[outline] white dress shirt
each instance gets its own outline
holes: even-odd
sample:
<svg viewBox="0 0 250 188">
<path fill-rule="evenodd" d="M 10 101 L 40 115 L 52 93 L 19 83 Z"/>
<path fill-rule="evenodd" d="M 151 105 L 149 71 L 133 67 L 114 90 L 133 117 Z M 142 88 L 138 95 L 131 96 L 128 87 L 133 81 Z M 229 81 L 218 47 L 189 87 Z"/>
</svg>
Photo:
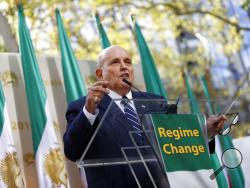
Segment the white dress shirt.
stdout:
<svg viewBox="0 0 250 188">
<path fill-rule="evenodd" d="M 109 89 L 108 89 L 109 91 L 109 95 L 108 93 L 109 97 L 113 100 L 114 99 L 121 99 L 119 100 L 114 100 L 115 104 L 120 108 L 123 113 L 124 113 L 124 107 L 122 103 L 121 105 L 121 101 L 123 96 L 122 96 L 115 92 Z M 84 104 L 83 111 L 83 112 L 89 121 L 92 126 L 96 118 L 99 113 L 99 109 L 96 109 L 95 113 L 93 114 L 87 111 L 86 107 L 85 106 Z M 132 97 L 132 93 L 130 90 L 126 95 L 127 98 L 129 99 L 133 99 Z M 136 109 L 133 101 L 131 101 L 133 100 L 129 101 L 130 106 L 135 110 L 136 113 Z"/>
</svg>

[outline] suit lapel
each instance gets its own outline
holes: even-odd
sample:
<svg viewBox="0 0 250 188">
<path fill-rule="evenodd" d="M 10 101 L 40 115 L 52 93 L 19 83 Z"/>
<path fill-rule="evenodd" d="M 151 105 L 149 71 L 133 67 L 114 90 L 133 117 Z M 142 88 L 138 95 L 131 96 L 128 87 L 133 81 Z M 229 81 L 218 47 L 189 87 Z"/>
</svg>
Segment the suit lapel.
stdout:
<svg viewBox="0 0 250 188">
<path fill-rule="evenodd" d="M 139 101 L 136 99 L 146 99 L 144 100 L 148 99 L 144 97 L 146 96 L 144 96 L 139 92 L 132 92 L 132 94 L 134 101 L 135 107 L 138 115 L 140 115 L 144 113 L 146 111 L 147 111 L 148 106 L 144 104 L 146 103 L 143 101 Z"/>
<path fill-rule="evenodd" d="M 109 110 L 108 115 L 109 113 L 109 116 L 113 115 L 112 116 L 118 115 L 120 118 L 120 116 L 124 116 L 123 112 L 120 109 L 113 100 L 113 103 L 112 100 L 108 95 L 104 95 L 103 99 L 102 100 L 98 106 L 98 108 L 102 110 L 104 114 L 107 110 Z M 113 105 L 111 106 L 109 108 L 109 105 Z"/>
<path fill-rule="evenodd" d="M 98 104 L 98 108 L 102 109 L 106 111 L 111 101 L 111 98 L 107 95 L 105 94 L 102 99 L 100 103 Z"/>
<path fill-rule="evenodd" d="M 124 114 L 121 110 L 116 104 L 114 101 L 113 103 L 111 99 L 108 95 L 104 95 L 104 96 L 98 107 L 100 110 L 99 112 L 101 116 L 102 117 L 108 109 L 109 108 L 109 111 L 107 115 L 108 117 L 105 121 L 105 125 L 107 126 L 108 130 L 116 134 L 113 135 L 115 139 L 118 146 L 127 145 L 127 143 L 131 141 L 130 140 L 128 133 L 130 131 L 134 131 L 133 127 L 129 125 L 129 122 Z M 138 114 L 141 114 L 147 110 L 143 104 L 144 102 L 135 100 L 134 103 Z M 138 92 L 132 92 L 133 99 L 145 99 L 145 96 L 144 96 Z M 113 106 L 109 107 L 110 104 Z"/>
<path fill-rule="evenodd" d="M 112 100 L 111 99 L 108 95 L 105 95 L 99 105 L 99 107 L 101 110 L 103 114 L 101 115 L 103 116 L 107 109 L 110 108 L 109 109 L 108 115 L 107 113 L 108 119 L 107 117 L 108 124 L 112 130 L 116 130 L 115 133 L 119 133 L 121 134 L 116 134 L 116 139 L 118 142 L 122 140 L 124 140 L 119 137 L 126 135 L 128 135 L 123 133 L 128 133 L 129 131 L 133 131 L 135 130 L 130 124 L 126 117 L 119 107 L 118 107 L 114 101 L 112 104 L 112 106 L 109 108 L 110 105 Z M 145 106 L 142 104 L 145 102 L 141 101 L 137 101 L 135 100 L 134 102 L 136 110 L 139 115 L 144 113 L 146 109 L 145 110 Z M 143 99 L 146 97 L 137 92 L 132 92 L 132 95 L 133 99 Z M 140 116 L 139 117 L 139 119 L 141 119 Z"/>
<path fill-rule="evenodd" d="M 116 104 L 114 101 L 113 103 L 110 97 L 108 95 L 104 95 L 103 99 L 102 100 L 98 106 L 99 109 L 101 109 L 103 114 L 101 115 L 103 116 L 105 112 L 109 109 L 109 111 L 107 115 L 108 117 L 107 121 L 108 120 L 110 121 L 110 125 L 114 126 L 112 127 L 119 130 L 117 131 L 121 131 L 119 129 L 121 128 L 126 130 L 127 131 L 128 131 L 127 124 L 128 126 L 128 121 L 124 114 L 121 110 Z M 109 107 L 110 104 L 112 105 L 110 108 Z"/>
</svg>

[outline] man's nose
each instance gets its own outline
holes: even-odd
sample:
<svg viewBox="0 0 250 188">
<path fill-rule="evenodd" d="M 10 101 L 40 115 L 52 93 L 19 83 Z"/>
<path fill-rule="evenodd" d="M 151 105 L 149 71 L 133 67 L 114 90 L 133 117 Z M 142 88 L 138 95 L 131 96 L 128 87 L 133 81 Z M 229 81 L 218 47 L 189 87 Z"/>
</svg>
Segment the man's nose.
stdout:
<svg viewBox="0 0 250 188">
<path fill-rule="evenodd" d="M 123 61 L 121 61 L 121 66 L 120 64 L 121 69 L 125 69 L 123 68 L 127 69 L 128 68 L 125 62 Z"/>
</svg>

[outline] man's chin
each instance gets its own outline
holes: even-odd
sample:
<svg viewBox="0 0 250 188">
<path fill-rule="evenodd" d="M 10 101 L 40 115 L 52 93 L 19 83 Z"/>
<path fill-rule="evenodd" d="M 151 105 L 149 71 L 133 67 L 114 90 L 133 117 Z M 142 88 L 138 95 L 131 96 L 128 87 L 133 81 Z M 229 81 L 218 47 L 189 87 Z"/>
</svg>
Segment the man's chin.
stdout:
<svg viewBox="0 0 250 188">
<path fill-rule="evenodd" d="M 121 86 L 125 88 L 130 88 L 131 86 L 124 82 L 123 83 L 122 81 Z"/>
<path fill-rule="evenodd" d="M 128 89 L 132 88 L 131 87 L 130 85 L 121 80 L 120 84 L 121 88 Z M 126 81 L 131 82 L 129 80 Z"/>
<path fill-rule="evenodd" d="M 109 87 L 111 88 L 108 88 L 114 91 L 123 96 L 127 94 L 131 89 L 131 86 L 130 86 L 124 82 L 122 81 L 118 82 L 114 85 Z"/>
</svg>

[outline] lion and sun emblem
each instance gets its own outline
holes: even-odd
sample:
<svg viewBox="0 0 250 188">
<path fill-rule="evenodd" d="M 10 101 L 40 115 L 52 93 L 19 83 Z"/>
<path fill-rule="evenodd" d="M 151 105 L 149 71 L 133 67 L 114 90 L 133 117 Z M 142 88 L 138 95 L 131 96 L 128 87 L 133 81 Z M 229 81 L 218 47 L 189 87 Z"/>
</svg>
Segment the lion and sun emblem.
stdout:
<svg viewBox="0 0 250 188">
<path fill-rule="evenodd" d="M 17 153 L 15 152 L 11 152 L 13 153 L 6 153 L 5 157 L 1 159 L 0 160 L 0 180 L 4 183 L 7 188 L 25 188 L 22 176 L 21 171 L 17 158 Z"/>
<path fill-rule="evenodd" d="M 67 175 L 64 162 L 64 158 L 59 148 L 54 148 L 56 149 L 52 149 L 45 155 L 44 162 L 43 167 L 44 165 L 44 171 L 49 177 L 52 180 L 54 187 L 67 187 Z"/>
</svg>

